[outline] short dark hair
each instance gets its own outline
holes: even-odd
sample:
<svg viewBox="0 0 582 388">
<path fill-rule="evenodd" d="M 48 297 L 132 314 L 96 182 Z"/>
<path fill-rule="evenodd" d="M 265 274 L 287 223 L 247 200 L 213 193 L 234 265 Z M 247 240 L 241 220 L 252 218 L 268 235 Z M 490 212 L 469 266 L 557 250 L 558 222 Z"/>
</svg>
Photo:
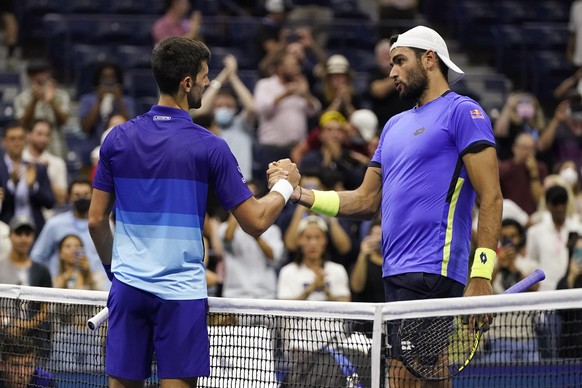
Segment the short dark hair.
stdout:
<svg viewBox="0 0 582 388">
<path fill-rule="evenodd" d="M 45 60 L 39 59 L 41 60 L 34 60 L 29 63 L 27 67 L 26 72 L 29 77 L 44 72 L 52 72 L 52 68 L 50 64 L 50 63 Z"/>
<path fill-rule="evenodd" d="M 187 76 L 191 76 L 195 78 L 201 68 L 203 62 L 208 62 L 210 58 L 210 51 L 204 43 L 196 40 L 179 37 L 169 37 L 156 44 L 152 54 L 152 68 L 160 93 L 171 95 L 175 95 L 178 91 L 179 85 L 183 78 Z"/>
<path fill-rule="evenodd" d="M 48 125 L 52 132 L 53 128 L 53 124 L 48 120 L 43 118 L 38 118 L 40 119 L 34 119 L 31 125 L 30 124 L 30 128 L 26 128 L 29 132 L 33 132 L 32 131 L 36 125 L 40 123 L 44 123 Z"/>
<path fill-rule="evenodd" d="M 109 68 L 113 69 L 116 79 L 119 84 L 123 85 L 123 71 L 121 67 L 117 63 L 109 61 L 102 61 L 97 64 L 94 71 L 93 76 L 92 82 L 95 87 L 99 85 L 102 72 L 106 69 Z"/>
<path fill-rule="evenodd" d="M 68 187 L 68 194 L 70 197 L 73 186 L 78 184 L 82 184 L 90 186 L 92 189 L 92 184 L 91 180 L 85 177 L 81 176 L 73 179 L 70 183 Z"/>
<path fill-rule="evenodd" d="M 568 194 L 567 190 L 563 187 L 559 185 L 555 185 L 547 189 L 545 193 L 545 200 L 547 204 L 557 205 L 564 204 L 568 203 Z"/>
<path fill-rule="evenodd" d="M 27 129 L 21 123 L 14 121 L 5 125 L 4 130 L 2 135 L 4 139 L 9 131 L 10 130 L 17 128 L 22 128 L 26 133 Z"/>
<path fill-rule="evenodd" d="M 525 242 L 526 234 L 524 226 L 516 220 L 511 218 L 506 218 L 502 220 L 501 226 L 502 228 L 511 226 L 516 228 L 517 229 L 522 243 Z"/>
</svg>

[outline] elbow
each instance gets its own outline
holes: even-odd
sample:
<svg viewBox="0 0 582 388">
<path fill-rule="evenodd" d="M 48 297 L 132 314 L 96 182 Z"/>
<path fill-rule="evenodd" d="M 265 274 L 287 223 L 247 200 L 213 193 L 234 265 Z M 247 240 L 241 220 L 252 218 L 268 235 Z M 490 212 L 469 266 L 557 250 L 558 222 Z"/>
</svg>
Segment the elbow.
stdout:
<svg viewBox="0 0 582 388">
<path fill-rule="evenodd" d="M 488 203 L 490 208 L 497 210 L 499 210 L 500 215 L 501 214 L 503 206 L 503 198 L 502 194 L 500 190 L 496 190 L 489 195 L 488 198 L 483 198 L 482 201 L 482 205 L 484 205 Z"/>
<path fill-rule="evenodd" d="M 90 214 L 89 216 L 88 223 L 88 227 L 90 232 L 92 233 L 100 228 L 106 220 L 105 216 L 103 215 L 94 215 Z"/>
<path fill-rule="evenodd" d="M 241 225 L 242 230 L 246 233 L 255 238 L 257 238 L 261 236 L 269 227 L 269 225 L 258 220 L 257 221 L 251 224 Z"/>
</svg>

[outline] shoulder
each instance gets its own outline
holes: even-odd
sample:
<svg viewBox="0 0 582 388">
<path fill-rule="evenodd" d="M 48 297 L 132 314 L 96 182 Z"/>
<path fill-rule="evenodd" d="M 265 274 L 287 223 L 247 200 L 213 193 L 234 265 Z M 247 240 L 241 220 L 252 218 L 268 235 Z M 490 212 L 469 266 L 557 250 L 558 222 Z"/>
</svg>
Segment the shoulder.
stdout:
<svg viewBox="0 0 582 388">
<path fill-rule="evenodd" d="M 67 211 L 53 216 L 48 219 L 45 224 L 43 228 L 43 229 L 55 227 L 63 223 L 70 222 L 70 221 L 73 217 L 72 216 L 72 211 Z"/>
<path fill-rule="evenodd" d="M 203 142 L 210 154 L 211 153 L 218 150 L 222 152 L 228 150 L 229 153 L 231 153 L 230 147 L 224 138 L 216 135 L 205 128 L 198 125 L 194 123 L 194 129 L 195 133 L 199 140 L 199 141 Z"/>
<path fill-rule="evenodd" d="M 299 268 L 298 264 L 294 262 L 292 262 L 282 267 L 280 271 L 280 277 L 282 276 L 294 274 L 294 273 L 298 272 Z"/>
<path fill-rule="evenodd" d="M 469 116 L 474 119 L 479 119 L 487 117 L 487 116 L 483 108 L 476 101 L 471 98 L 467 96 L 461 95 L 454 92 L 448 92 L 443 98 L 448 101 L 447 105 L 451 106 L 453 113 L 458 114 L 465 114 Z"/>
<path fill-rule="evenodd" d="M 333 271 L 337 273 L 346 273 L 346 271 L 343 265 L 333 262 L 328 260 L 328 261 L 325 262 L 324 267 L 325 270 Z"/>
</svg>

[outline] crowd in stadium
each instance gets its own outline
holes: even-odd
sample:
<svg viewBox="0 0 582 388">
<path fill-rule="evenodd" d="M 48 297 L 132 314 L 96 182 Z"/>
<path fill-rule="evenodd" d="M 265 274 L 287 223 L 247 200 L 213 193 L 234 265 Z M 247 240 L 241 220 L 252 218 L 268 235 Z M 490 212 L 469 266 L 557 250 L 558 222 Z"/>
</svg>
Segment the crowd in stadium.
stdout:
<svg viewBox="0 0 582 388">
<path fill-rule="evenodd" d="M 178 35 L 205 41 L 214 55 L 211 64 L 212 82 L 204 94 L 201 109 L 190 111 L 193 120 L 227 141 L 239 163 L 241 172 L 257 197 L 267 193 L 265 172 L 270 161 L 289 157 L 300 167 L 302 187 L 339 190 L 356 188 L 362 180 L 386 121 L 414 104 L 400 100 L 390 77 L 390 35 L 400 32 L 402 25 L 430 24 L 427 1 L 384 1 L 372 2 L 285 0 L 225 2 L 216 11 L 226 20 L 235 20 L 234 12 L 241 12 L 256 22 L 252 35 L 240 32 L 253 52 L 215 48 L 208 21 L 220 19 L 215 15 L 207 17 L 197 1 L 167 0 L 148 26 L 150 45 L 168 36 Z M 132 70 L 121 56 L 109 55 L 73 65 L 75 75 L 70 77 L 53 51 L 43 57 L 29 55 L 20 35 L 28 14 L 8 7 L 2 10 L 7 58 L 0 73 L 20 72 L 24 83 L 10 102 L 11 114 L 3 113 L 0 167 L 0 283 L 106 291 L 110 286 L 88 231 L 88 213 L 94 172 L 99 156 L 99 146 L 112 127 L 145 112 L 157 100 L 147 92 L 151 77 L 127 79 L 127 73 L 143 75 L 150 58 L 137 51 L 131 60 L 142 63 Z M 574 70 L 582 64 L 582 1 L 568 2 L 569 41 L 563 41 L 560 61 L 571 64 L 572 71 L 554 84 L 553 102 L 539 96 L 525 85 L 512 91 L 489 112 L 497 144 L 500 183 L 504 199 L 502 228 L 493 280 L 494 292 L 500 293 L 540 267 L 548 277 L 535 290 L 542 291 L 582 287 L 582 70 Z M 383 302 L 381 235 L 378 219 L 368 222 L 318 216 L 305 208 L 288 203 L 276 223 L 257 239 L 243 232 L 235 218 L 211 201 L 204 230 L 209 295 L 242 298 Z M 532 320 L 532 330 L 545 331 L 549 344 L 539 344 L 539 357 L 580 357 L 582 353 L 582 331 L 570 322 L 580 322 L 580 313 L 566 311 L 547 314 L 542 322 Z M 362 22 L 379 26 L 376 41 L 368 42 L 365 60 L 337 49 L 327 27 L 339 23 L 337 7 L 348 4 L 354 17 L 373 11 L 376 22 L 362 18 Z M 560 330 L 569 333 L 569 346 L 559 345 Z M 463 90 L 478 99 L 480 90 Z"/>
</svg>

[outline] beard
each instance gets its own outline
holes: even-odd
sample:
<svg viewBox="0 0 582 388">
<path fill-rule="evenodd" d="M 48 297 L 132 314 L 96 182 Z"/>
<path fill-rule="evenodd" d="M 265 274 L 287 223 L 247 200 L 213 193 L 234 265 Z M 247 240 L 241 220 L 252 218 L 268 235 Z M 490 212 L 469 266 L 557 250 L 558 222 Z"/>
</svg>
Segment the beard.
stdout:
<svg viewBox="0 0 582 388">
<path fill-rule="evenodd" d="M 428 88 L 428 73 L 418 62 L 418 66 L 410 73 L 408 83 L 402 85 L 402 90 L 399 95 L 400 99 L 406 101 L 418 101 L 422 95 Z"/>
<path fill-rule="evenodd" d="M 198 93 L 198 89 L 197 88 L 193 88 L 191 92 L 187 94 L 187 98 L 188 104 L 189 109 L 197 109 L 201 107 L 201 93 Z"/>
</svg>

